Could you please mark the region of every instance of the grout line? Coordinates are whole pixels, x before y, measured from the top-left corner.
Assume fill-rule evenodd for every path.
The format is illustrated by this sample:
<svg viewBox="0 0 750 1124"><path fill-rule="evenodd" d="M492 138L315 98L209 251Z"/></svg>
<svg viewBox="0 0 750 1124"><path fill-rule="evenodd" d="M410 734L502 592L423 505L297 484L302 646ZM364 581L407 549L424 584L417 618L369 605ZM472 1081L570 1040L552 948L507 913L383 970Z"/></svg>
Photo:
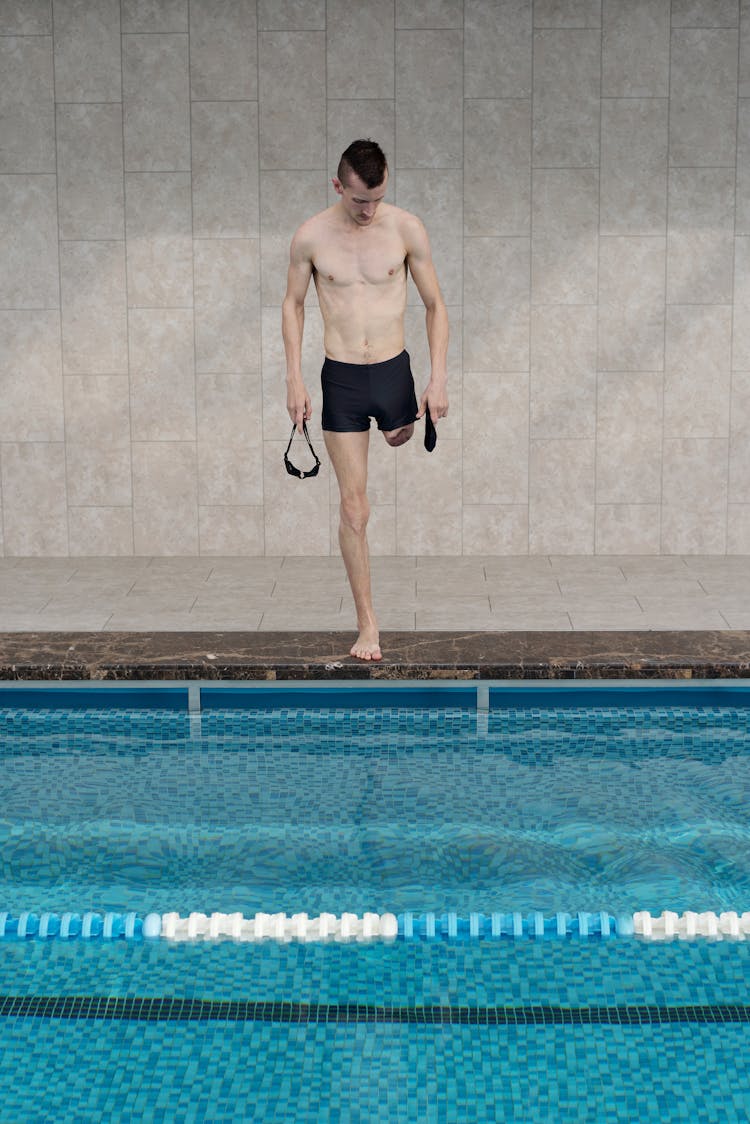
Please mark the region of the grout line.
<svg viewBox="0 0 750 1124"><path fill-rule="evenodd" d="M601 285L602 217L602 153L603 119L602 106L603 32L600 28L599 59L599 113L598 150L599 160L597 190L597 215L596 300L594 341L594 420L592 481L593 485L593 520L592 531L593 535L592 556L597 557L598 476L597 471L599 424L599 380Z"/></svg>
<svg viewBox="0 0 750 1124"><path fill-rule="evenodd" d="M263 248L263 212L262 189L261 148L261 101L260 94L261 76L260 39L261 31L259 24L258 0L256 0L255 8L256 24L255 44L256 88L257 99L256 136L258 158L257 163L258 235L259 284L258 289L258 311L260 362L259 366L260 394L260 428L261 450L260 483L262 519L261 529L262 553L266 557L266 476L264 458L266 435L266 423L264 405L264 303L263 299L264 287L262 246Z"/></svg>
<svg viewBox="0 0 750 1124"><path fill-rule="evenodd" d="M729 553L732 442L732 427L734 387L734 343L736 287L737 229L737 205L739 181L740 107L739 84L741 71L742 19L741 14L738 31L737 87L735 129L735 158L733 228L730 322L729 359L729 392L727 426L726 489L724 552L725 556Z"/></svg>
<svg viewBox="0 0 750 1124"><path fill-rule="evenodd" d="M102 242L125 242L125 238L124 236L120 238L58 238L57 241L64 245L68 244L75 245L79 245L83 242L91 242L95 243Z"/></svg>
<svg viewBox="0 0 750 1124"><path fill-rule="evenodd" d="M124 65L122 42L122 0L119 5L120 25L121 123L121 137L123 168L123 237L125 264L125 311L128 397L129 464L130 468L130 509L131 551L135 556L135 489L133 459L134 443L133 430L132 378L130 348L130 315L128 267L127 208L127 182L125 140Z"/></svg>
<svg viewBox="0 0 750 1124"><path fill-rule="evenodd" d="M175 174L180 173L184 175L190 175L192 170L188 167L176 167L174 166L168 167L148 168L126 167L123 170L124 174L139 175L146 176L160 174L158 175ZM85 105L90 103L81 103Z"/></svg>
<svg viewBox="0 0 750 1124"><path fill-rule="evenodd" d="M193 136L192 61L190 28L191 24L191 0L187 0L187 13L188 25L187 36L188 90L190 189L191 262L192 287L193 367L194 419L194 437L193 444L195 460L194 472L196 491L196 518L197 552L199 557L201 550L200 512L200 482L198 428L198 385L197 362L197 337L195 291L195 245L194 216Z"/></svg>
<svg viewBox="0 0 750 1124"><path fill-rule="evenodd" d="M664 537L664 482L665 438L665 391L667 376L668 284L669 236L670 210L669 206L671 141L671 111L672 89L671 83L672 41L671 18L668 30L667 100L667 118L666 125L667 135L665 213L663 296L664 320L663 330L661 383L660 390L661 418L660 487L658 510L658 544L659 554L663 555Z"/></svg>
<svg viewBox="0 0 750 1124"><path fill-rule="evenodd" d="M340 488L335 472L328 469L328 484L324 494L328 549L327 557L336 557L336 549L339 545L340 507ZM324 2L324 91L325 113L324 159L325 169L325 191L324 202L327 209L331 186L331 155L329 141L328 81L329 77L328 56L328 37L329 23L328 0ZM311 278L308 284L308 294L314 289L318 313L317 323L321 331L321 343L325 333L322 314L316 285ZM321 389L321 434L325 444L325 439L322 429L322 387ZM332 517L336 518L336 531L332 527ZM368 438L368 455L366 469L369 468L369 435ZM302 353L299 360L302 364Z"/></svg>
<svg viewBox="0 0 750 1124"><path fill-rule="evenodd" d="M398 35L396 25L395 0L393 7L393 78L391 104L392 105L393 167L393 172L409 169L402 169L398 163L396 146L397 142L397 77ZM398 513L399 477L399 458L395 449L389 454L394 466L393 517L393 537L395 555L399 556L400 539ZM409 286L408 267L407 270L407 296L404 311L405 318L408 310ZM394 199L398 206L398 176L396 176L396 189L394 193Z"/></svg>
<svg viewBox="0 0 750 1124"><path fill-rule="evenodd" d="M60 187L59 154L57 128L56 77L54 42L54 5L50 14L51 24L51 43L53 88L52 92L53 106L53 125L55 161L56 214L57 236L58 282L60 353L60 363L63 421L63 474L65 505L66 547L67 553L70 554L70 506L68 498L67 430L65 404L65 364L63 330L63 293L60 245Z"/></svg>
<svg viewBox="0 0 750 1124"><path fill-rule="evenodd" d="M459 445L460 501L461 510L460 539L461 555L464 556L465 548L464 532L466 506L464 460L465 430L465 393L464 378L466 366L465 359L465 333L464 312L466 306L465 293L466 210L465 206L466 188L466 107L467 103L466 88L466 20L465 5L462 5L462 20L461 24L462 44L461 64L462 70L462 156L461 179L461 308L460 347L459 351L460 363L460 396L461 400L460 415L461 424ZM486 573L483 566L484 577L486 582Z"/></svg>
<svg viewBox="0 0 750 1124"><path fill-rule="evenodd" d="M526 555L531 556L532 516L532 464L533 438L531 414L534 338L533 324L535 304L533 297L534 219L534 122L535 96L534 2L532 1L530 44L530 88L528 100L529 112L529 154L528 177L529 203L528 264L528 343L526 396L527 416L526 517Z"/></svg>

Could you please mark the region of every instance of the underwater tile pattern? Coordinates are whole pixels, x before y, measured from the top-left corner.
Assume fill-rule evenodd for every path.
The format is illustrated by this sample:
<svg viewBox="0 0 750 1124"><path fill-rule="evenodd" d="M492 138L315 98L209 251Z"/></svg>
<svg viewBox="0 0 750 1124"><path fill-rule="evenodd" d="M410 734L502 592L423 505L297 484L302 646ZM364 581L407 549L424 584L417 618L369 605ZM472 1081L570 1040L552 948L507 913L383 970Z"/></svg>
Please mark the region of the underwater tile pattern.
<svg viewBox="0 0 750 1124"><path fill-rule="evenodd" d="M250 975L262 1011L283 1013L285 1005L274 997L303 995L338 988L360 996L366 974L380 994L369 1010L389 999L397 982L431 972L463 1014L470 1008L458 994L464 978L524 978L528 1002L514 1005L519 1018L497 1025L392 1022L298 1022L229 1019L215 1021L5 1017L0 1087L6 1112L16 1111L30 1096L47 1110L64 1109L78 1119L94 1119L98 1114L167 1115L173 1120L292 1119L304 1121L367 1119L454 1121L510 1117L534 1106L535 1118L575 1121L606 1112L608 1120L631 1121L639 1111L645 1120L658 1104L661 1119L689 1119L679 1113L691 1110L702 1120L743 1119L750 1106L741 1060L750 1043L748 1028L744 1023L636 1021L648 971L637 967L642 952L601 947L571 956L571 948L522 949L482 967L463 950L442 950L442 957L414 958L414 950L396 946L375 961L350 948L349 956L321 959L321 949L280 949L263 985L253 957L232 948L235 978ZM650 965L655 989L671 996L702 974L696 991L721 987L733 999L713 1006L714 1013L742 1005L736 999L749 964L741 949L714 948L697 962L682 948L658 965ZM573 975L595 995L621 975L620 991L629 1012L625 1024L546 1024L542 1013L553 982ZM182 955L161 966L141 945L127 964L119 963L117 985L162 983L170 972L179 990L189 972L211 964L214 989L219 981L224 949L179 949ZM214 1003L212 981L200 975L190 984ZM96 958L104 971L99 993L116 974L103 963L109 956ZM59 1065L61 1043L66 1051L66 1070ZM231 960L222 986L231 987ZM660 995L656 1009L670 1011Z"/></svg>
<svg viewBox="0 0 750 1124"><path fill-rule="evenodd" d="M136 1118L159 1117L179 1121L287 1118L305 1122L347 1119L459 1121L474 1117L490 1120L529 1114L533 1104L538 1118L573 1122L605 1112L609 1120L626 1121L658 1111L660 1119L689 1119L672 1110L698 1103L702 1120L743 1119L749 1102L741 1086L730 1084L737 1071L732 1058L747 1048L747 1028L725 1028L717 1041L714 1028L655 1027L649 1038L653 1061L644 1082L642 1032L631 1028L511 1028L500 1034L494 1029L453 1028L447 1038L445 1028L363 1027L294 1027L248 1024L220 1027L95 1023L68 1036L70 1068L77 1077L61 1090L50 1065L40 1062L24 1092L51 1109L65 1110L77 1119L92 1119L99 1113L126 1112ZM8 1045L12 1061L25 1049L42 1052L58 1029L53 1022L41 1034L38 1024L12 1031ZM3 1089L9 1109L21 1103L18 1094ZM605 1090L607 1072L618 1084L618 1096ZM128 1056L129 1069L117 1072L117 1058Z"/></svg>
<svg viewBox="0 0 750 1124"><path fill-rule="evenodd" d="M320 902L332 909L424 902L428 893L458 906L490 894L496 904L583 906L587 892L598 905L656 903L743 907L750 897L746 818L750 713L740 707L492 708L484 729L474 710L415 708L205 710L200 718L168 710L6 708L1 714L2 908L242 908ZM20 1115L32 1102L43 1116L180 1120L423 1120L439 1122L524 1118L576 1122L592 1118L722 1121L750 1114L744 1060L750 1047L747 995L750 943L648 944L620 939L583 942L486 941L340 945L0 941L0 1023L4 1031L0 1086L4 1114Z"/></svg>
<svg viewBox="0 0 750 1124"><path fill-rule="evenodd" d="M466 708L376 708L205 710L200 717L164 710L3 710L2 714L0 898L9 911L87 909L153 911L328 912L556 910L744 910L750 898L750 868L746 812L750 789L750 710L728 707L586 707L493 708L485 718ZM103 900L90 899L96 886Z"/></svg>

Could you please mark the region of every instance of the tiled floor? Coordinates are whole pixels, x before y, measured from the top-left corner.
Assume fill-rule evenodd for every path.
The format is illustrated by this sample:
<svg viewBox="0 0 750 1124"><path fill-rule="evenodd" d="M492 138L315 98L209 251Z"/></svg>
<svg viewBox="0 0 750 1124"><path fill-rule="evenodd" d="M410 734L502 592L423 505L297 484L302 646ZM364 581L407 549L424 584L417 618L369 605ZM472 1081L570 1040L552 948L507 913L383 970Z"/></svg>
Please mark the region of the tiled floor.
<svg viewBox="0 0 750 1124"><path fill-rule="evenodd" d="M543 557L379 557L372 560L374 596L382 630L563 631L750 630L750 558L743 556L641 556L633 557L547 556ZM0 558L0 631L190 631L194 630L283 631L345 630L354 627L353 603L340 557L231 558L126 558Z"/></svg>

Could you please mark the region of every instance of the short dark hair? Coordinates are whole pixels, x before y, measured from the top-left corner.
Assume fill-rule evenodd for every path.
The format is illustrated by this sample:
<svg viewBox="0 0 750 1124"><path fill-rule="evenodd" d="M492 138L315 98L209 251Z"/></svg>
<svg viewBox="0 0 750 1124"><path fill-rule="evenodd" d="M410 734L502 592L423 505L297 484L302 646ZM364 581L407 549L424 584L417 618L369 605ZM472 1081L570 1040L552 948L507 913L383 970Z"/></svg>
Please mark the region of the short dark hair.
<svg viewBox="0 0 750 1124"><path fill-rule="evenodd" d="M385 154L377 143L369 139L359 139L352 142L343 153L338 166L337 178L346 186L348 172L352 171L363 181L368 189L373 189L379 186L384 180L388 166Z"/></svg>

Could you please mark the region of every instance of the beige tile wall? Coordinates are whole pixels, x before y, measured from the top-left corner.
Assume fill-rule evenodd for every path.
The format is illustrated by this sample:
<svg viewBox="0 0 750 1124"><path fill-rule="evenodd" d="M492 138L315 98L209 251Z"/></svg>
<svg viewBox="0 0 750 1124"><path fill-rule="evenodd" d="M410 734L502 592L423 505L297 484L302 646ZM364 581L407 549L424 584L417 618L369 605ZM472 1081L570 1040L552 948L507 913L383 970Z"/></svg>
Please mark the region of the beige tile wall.
<svg viewBox="0 0 750 1124"><path fill-rule="evenodd" d="M358 134L379 138L390 158L393 200L425 220L451 319L450 416L441 425L437 451L428 458L418 440L396 453L373 432L371 546L375 555L750 553L750 2L744 0L223 0L0 0L0 553L15 555L327 555L337 552L337 489L326 459L317 480L298 483L284 473L282 454L288 434L280 321L289 240L298 223L334 199L328 182L343 147ZM305 373L314 401L313 438L321 448L319 371L323 338L314 294L310 292L304 350ZM407 313L408 343L420 392L428 374L423 310L412 286Z"/></svg>

